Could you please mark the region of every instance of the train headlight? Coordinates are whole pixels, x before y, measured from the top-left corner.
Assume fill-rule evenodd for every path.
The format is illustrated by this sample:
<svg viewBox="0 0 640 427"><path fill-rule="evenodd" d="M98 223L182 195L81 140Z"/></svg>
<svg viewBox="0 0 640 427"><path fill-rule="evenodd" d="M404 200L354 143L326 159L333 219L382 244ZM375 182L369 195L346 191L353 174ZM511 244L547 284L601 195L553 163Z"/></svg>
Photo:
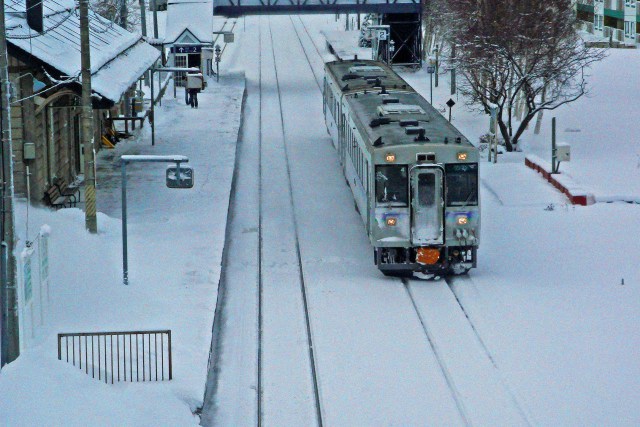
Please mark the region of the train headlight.
<svg viewBox="0 0 640 427"><path fill-rule="evenodd" d="M386 162L391 163L395 162L396 158L395 154L393 153L387 153L385 157Z"/></svg>
<svg viewBox="0 0 640 427"><path fill-rule="evenodd" d="M456 223L459 225L463 226L468 224L469 220L467 216L465 215L461 215L456 218Z"/></svg>
<svg viewBox="0 0 640 427"><path fill-rule="evenodd" d="M388 217L387 219L386 217L386 222L387 226L396 226L397 224L397 218L395 217Z"/></svg>
<svg viewBox="0 0 640 427"><path fill-rule="evenodd" d="M417 250L416 255L416 262L421 264L432 265L437 263L440 257L440 251L436 248L426 248L422 247Z"/></svg>
<svg viewBox="0 0 640 427"><path fill-rule="evenodd" d="M457 155L457 160L460 161L466 161L468 157L468 153L466 152L458 152Z"/></svg>

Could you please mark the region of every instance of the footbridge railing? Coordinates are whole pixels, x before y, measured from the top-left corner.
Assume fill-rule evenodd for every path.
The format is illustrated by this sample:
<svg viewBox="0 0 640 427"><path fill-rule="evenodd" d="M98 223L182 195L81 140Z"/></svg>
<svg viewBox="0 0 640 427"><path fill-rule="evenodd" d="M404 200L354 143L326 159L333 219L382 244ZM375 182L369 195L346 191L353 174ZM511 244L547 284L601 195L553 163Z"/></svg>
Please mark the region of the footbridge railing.
<svg viewBox="0 0 640 427"><path fill-rule="evenodd" d="M213 0L213 14L225 16L296 14L316 14L349 13L418 13L422 10L420 0Z"/></svg>

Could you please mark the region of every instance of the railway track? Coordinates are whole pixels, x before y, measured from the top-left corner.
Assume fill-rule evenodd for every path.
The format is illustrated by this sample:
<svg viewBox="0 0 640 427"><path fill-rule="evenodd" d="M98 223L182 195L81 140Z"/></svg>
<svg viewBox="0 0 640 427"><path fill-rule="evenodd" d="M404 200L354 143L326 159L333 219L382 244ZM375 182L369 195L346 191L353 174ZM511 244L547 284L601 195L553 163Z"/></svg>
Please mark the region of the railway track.
<svg viewBox="0 0 640 427"><path fill-rule="evenodd" d="M448 386L451 396L454 401L463 422L467 425L471 425L470 419L467 413L463 400L444 359L445 359L439 350L435 339L428 326L410 288L410 281L407 279L400 279L410 300L413 308L417 316L430 348L436 359L441 372Z"/></svg>
<svg viewBox="0 0 640 427"><path fill-rule="evenodd" d="M505 390L513 406L521 416L528 426L538 424L532 420L532 416L527 412L504 376L498 364L497 360L481 335L468 310L462 302L462 298L456 290L457 286L473 286L473 280L468 276L458 276L456 277L450 277L446 278L446 283L449 289L455 298L457 304L467 321L474 335L481 347L485 355L490 361L495 373L500 383Z"/></svg>
<svg viewBox="0 0 640 427"><path fill-rule="evenodd" d="M303 199L295 199L291 161L291 142L286 130L283 92L278 67L274 36L270 19L267 27L260 18L256 57L258 62L257 79L258 104L257 157L257 240L255 256L257 262L255 279L257 288L256 350L255 421L258 426L274 424L274 403L280 397L273 397L274 359L282 354L274 355L273 340L274 295L273 290L275 274L279 267L274 265L273 237L269 228L274 212L273 201L265 197L264 189L273 187L277 169L281 169L278 183L287 200L279 206L281 215L291 215L289 248L282 247L281 251L290 250L292 255L286 268L286 274L279 279L294 282L297 289L295 299L301 299L300 310L289 308L290 323L300 323L306 343L306 363L299 352L294 363L309 365L290 373L288 380L310 383L308 398L309 412L306 425L315 423L320 426L336 421L336 408L325 408L320 390L317 351L326 347L326 341L317 348L314 338L306 270L301 243L300 221L296 214L296 201L305 203ZM513 424L532 425L502 376L496 362L455 290L455 280L445 287L436 282L429 283L404 280L398 282L400 291L409 298L402 298L394 288L372 293L392 296L398 310L394 314L414 312L417 320L407 319L419 325L410 341L420 342L419 330L443 380L429 376L428 383L444 383L449 390L451 405L450 414L457 410L459 423L473 425L477 419L481 425L483 417L477 418L477 404L468 401L468 381L460 378L468 373L451 356L450 347L442 337L447 332L430 319L429 295L423 290L438 287L441 296L447 293L449 311L455 314L458 324L464 319L464 328L473 335L468 340L476 342L476 357L486 360L481 371L486 377L496 378L501 388L507 388L508 414L516 413L510 420L519 419ZM299 24L289 17L303 53L299 58L304 58L311 71L318 90L322 92L322 77L318 68L323 61L322 55L303 20L298 17ZM405 366L401 372L433 372L429 375L439 376L433 368L409 368ZM427 363L425 357L411 352L412 363ZM385 328L373 327L369 334L385 336ZM385 307L386 301L364 310ZM393 341L384 341L381 349L388 348ZM391 409L385 416L400 415ZM408 420L414 419L419 412L406 416ZM289 306L288 301L277 301L281 306ZM362 286L356 286L355 294L362 292ZM328 382L330 378L331 365L327 365ZM378 366L394 366L393 363L382 363ZM320 304L315 298L318 294L314 291L313 302ZM292 285L287 293L295 293ZM216 321L220 325L219 317L216 309ZM318 273L312 269L311 276ZM420 385L424 381L413 381ZM402 324L396 321L389 324ZM277 115L279 123L274 122Z"/></svg>
<svg viewBox="0 0 640 427"><path fill-rule="evenodd" d="M433 282L405 279L401 281L424 332L430 347L437 359L441 371L446 381L461 417L466 425L473 425L476 419L480 419L479 424L485 424L486 420L491 418L492 414L480 413L477 402L470 402L461 396L470 396L468 392L462 393L460 389L468 389L464 375L473 375L472 369L461 375L457 366L469 367L469 360L456 360L456 353L463 352L473 353L473 360L477 365L476 371L481 371L487 386L482 387L486 390L493 387L493 407L502 409L496 421L505 420L506 414L514 425L535 425L530 416L521 404L499 367L495 357L486 344L456 289L457 286L472 286L472 279L467 276L459 276ZM461 348L460 343L448 337L449 332L439 324L437 328L427 319L435 304L444 305L443 300L448 300L449 318L456 318L457 323L456 332L465 332L467 348ZM416 297L416 293L424 292L423 301ZM439 288L436 293L433 288ZM476 406L472 410L469 406Z"/></svg>
<svg viewBox="0 0 640 427"><path fill-rule="evenodd" d="M311 372L311 378L316 422L318 426L323 427L322 410L318 383L318 379L311 327L311 320L303 265L300 247L298 221L295 213L288 139L286 134L280 80L278 73L278 64L274 44L273 33L270 20L268 36L271 54L274 66L278 111L280 123L282 147L284 155L289 204L288 208L291 212L293 229L293 239L300 294L301 295L308 351L308 361ZM260 123L259 142L260 152L259 159L260 165L259 169L260 183L259 189L260 193L260 203L259 238L260 243L259 258L259 287L258 316L259 320L258 367L258 426L263 425L264 375L263 350L264 328L264 298L263 255L265 250L263 232L264 203L263 194L263 128L272 126L272 123L263 122L263 96L262 51L262 29L260 35L260 56L259 60L260 68L259 78L260 96Z"/></svg>
<svg viewBox="0 0 640 427"><path fill-rule="evenodd" d="M455 405L464 424L473 425L473 417L470 413L447 363L446 357L440 350L439 346L425 319L424 310L416 299L411 289L411 282L420 286L430 286L434 284L420 281L411 281L407 279L401 279L402 285L409 298L430 348L436 359L441 372L446 382ZM491 376L495 377L500 385L505 391L509 403L525 425L532 425L530 418L521 405L502 374L498 366L495 358L490 351L469 314L455 290L456 283L467 282L471 281L468 277L452 278L445 279L448 288L456 301L458 313L463 315L469 328L473 333L474 338L482 349L482 356L489 360L491 364ZM318 77L301 37L301 33L296 26L294 19L290 16L291 21L306 59L310 67L319 90L322 94L321 83L322 79ZM322 54L310 34L309 30L300 16L296 17L301 25L304 32L319 58L324 62Z"/></svg>

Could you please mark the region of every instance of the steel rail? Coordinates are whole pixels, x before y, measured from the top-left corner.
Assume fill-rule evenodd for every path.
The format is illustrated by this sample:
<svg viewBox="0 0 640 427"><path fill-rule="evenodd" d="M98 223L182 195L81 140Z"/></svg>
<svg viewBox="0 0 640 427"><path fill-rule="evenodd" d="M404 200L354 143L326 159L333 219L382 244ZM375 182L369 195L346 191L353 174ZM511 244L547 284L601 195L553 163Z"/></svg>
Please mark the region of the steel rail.
<svg viewBox="0 0 640 427"><path fill-rule="evenodd" d="M258 337L257 350L257 426L262 427L262 349L263 327L263 289L262 266L263 244L262 224L263 212L262 187L262 129L263 125L262 120L262 48L261 16L258 19L258 48L259 52L258 63L258 72L259 78L258 89L259 97L259 107L258 146L258 248L258 275L257 279L258 293L258 311L257 315L258 319L257 332Z"/></svg>
<svg viewBox="0 0 640 427"><path fill-rule="evenodd" d="M457 293L454 288L455 282L462 281L472 281L469 277L465 278L461 277L447 277L445 280L457 303L470 326L483 351L490 361L495 370L500 383L504 387L508 394L511 401L518 412L529 426L537 424L531 421L530 417L519 402L515 394L504 377L503 376L495 358L484 341Z"/></svg>
<svg viewBox="0 0 640 427"><path fill-rule="evenodd" d="M409 297L413 308L417 316L430 347L434 355L452 396L461 417L465 425L472 425L463 401L461 396L446 365L446 363L437 346L433 335L430 331L427 324L418 307L418 305L409 286L409 280L404 277L401 281L407 294Z"/></svg>
<svg viewBox="0 0 640 427"><path fill-rule="evenodd" d="M311 71L314 77L314 80L321 93L322 91L322 87L319 80L313 67L310 59L304 46L302 42L302 39L294 23L293 19L291 15L289 15L289 18L298 38L298 40L308 63Z"/></svg>
<svg viewBox="0 0 640 427"><path fill-rule="evenodd" d="M324 64L324 59L317 45L314 40L311 36L306 25L302 19L300 15L297 15L299 20L303 27L307 35L318 55L321 59Z"/></svg>
<svg viewBox="0 0 640 427"><path fill-rule="evenodd" d="M308 299L301 253L298 222L295 212L295 206L291 172L289 151L286 134L284 119L282 96L278 74L278 70L273 38L273 34L270 20L269 22L269 35L271 43L271 50L273 59L280 116L280 123L282 131L285 159L285 163L288 181L288 185L290 196L290 207L292 211L296 256L299 269L299 278L304 312L306 331L308 343L308 350L314 394L315 409L317 422L319 427L323 427L322 409L317 375L316 360L313 343Z"/></svg>

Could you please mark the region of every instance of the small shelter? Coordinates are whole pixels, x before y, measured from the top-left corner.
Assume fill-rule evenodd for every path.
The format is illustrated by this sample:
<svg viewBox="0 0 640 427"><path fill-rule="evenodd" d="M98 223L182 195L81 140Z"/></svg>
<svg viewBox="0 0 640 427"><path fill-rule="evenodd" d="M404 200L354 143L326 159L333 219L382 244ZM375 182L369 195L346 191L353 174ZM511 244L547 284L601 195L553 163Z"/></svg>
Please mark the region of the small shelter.
<svg viewBox="0 0 640 427"><path fill-rule="evenodd" d="M168 4L164 44L169 50L168 66L180 67L199 68L207 73L210 68L212 56L213 30L213 16L212 11L213 5L211 0L170 0ZM177 86L184 86L184 73L177 72L175 80Z"/></svg>

